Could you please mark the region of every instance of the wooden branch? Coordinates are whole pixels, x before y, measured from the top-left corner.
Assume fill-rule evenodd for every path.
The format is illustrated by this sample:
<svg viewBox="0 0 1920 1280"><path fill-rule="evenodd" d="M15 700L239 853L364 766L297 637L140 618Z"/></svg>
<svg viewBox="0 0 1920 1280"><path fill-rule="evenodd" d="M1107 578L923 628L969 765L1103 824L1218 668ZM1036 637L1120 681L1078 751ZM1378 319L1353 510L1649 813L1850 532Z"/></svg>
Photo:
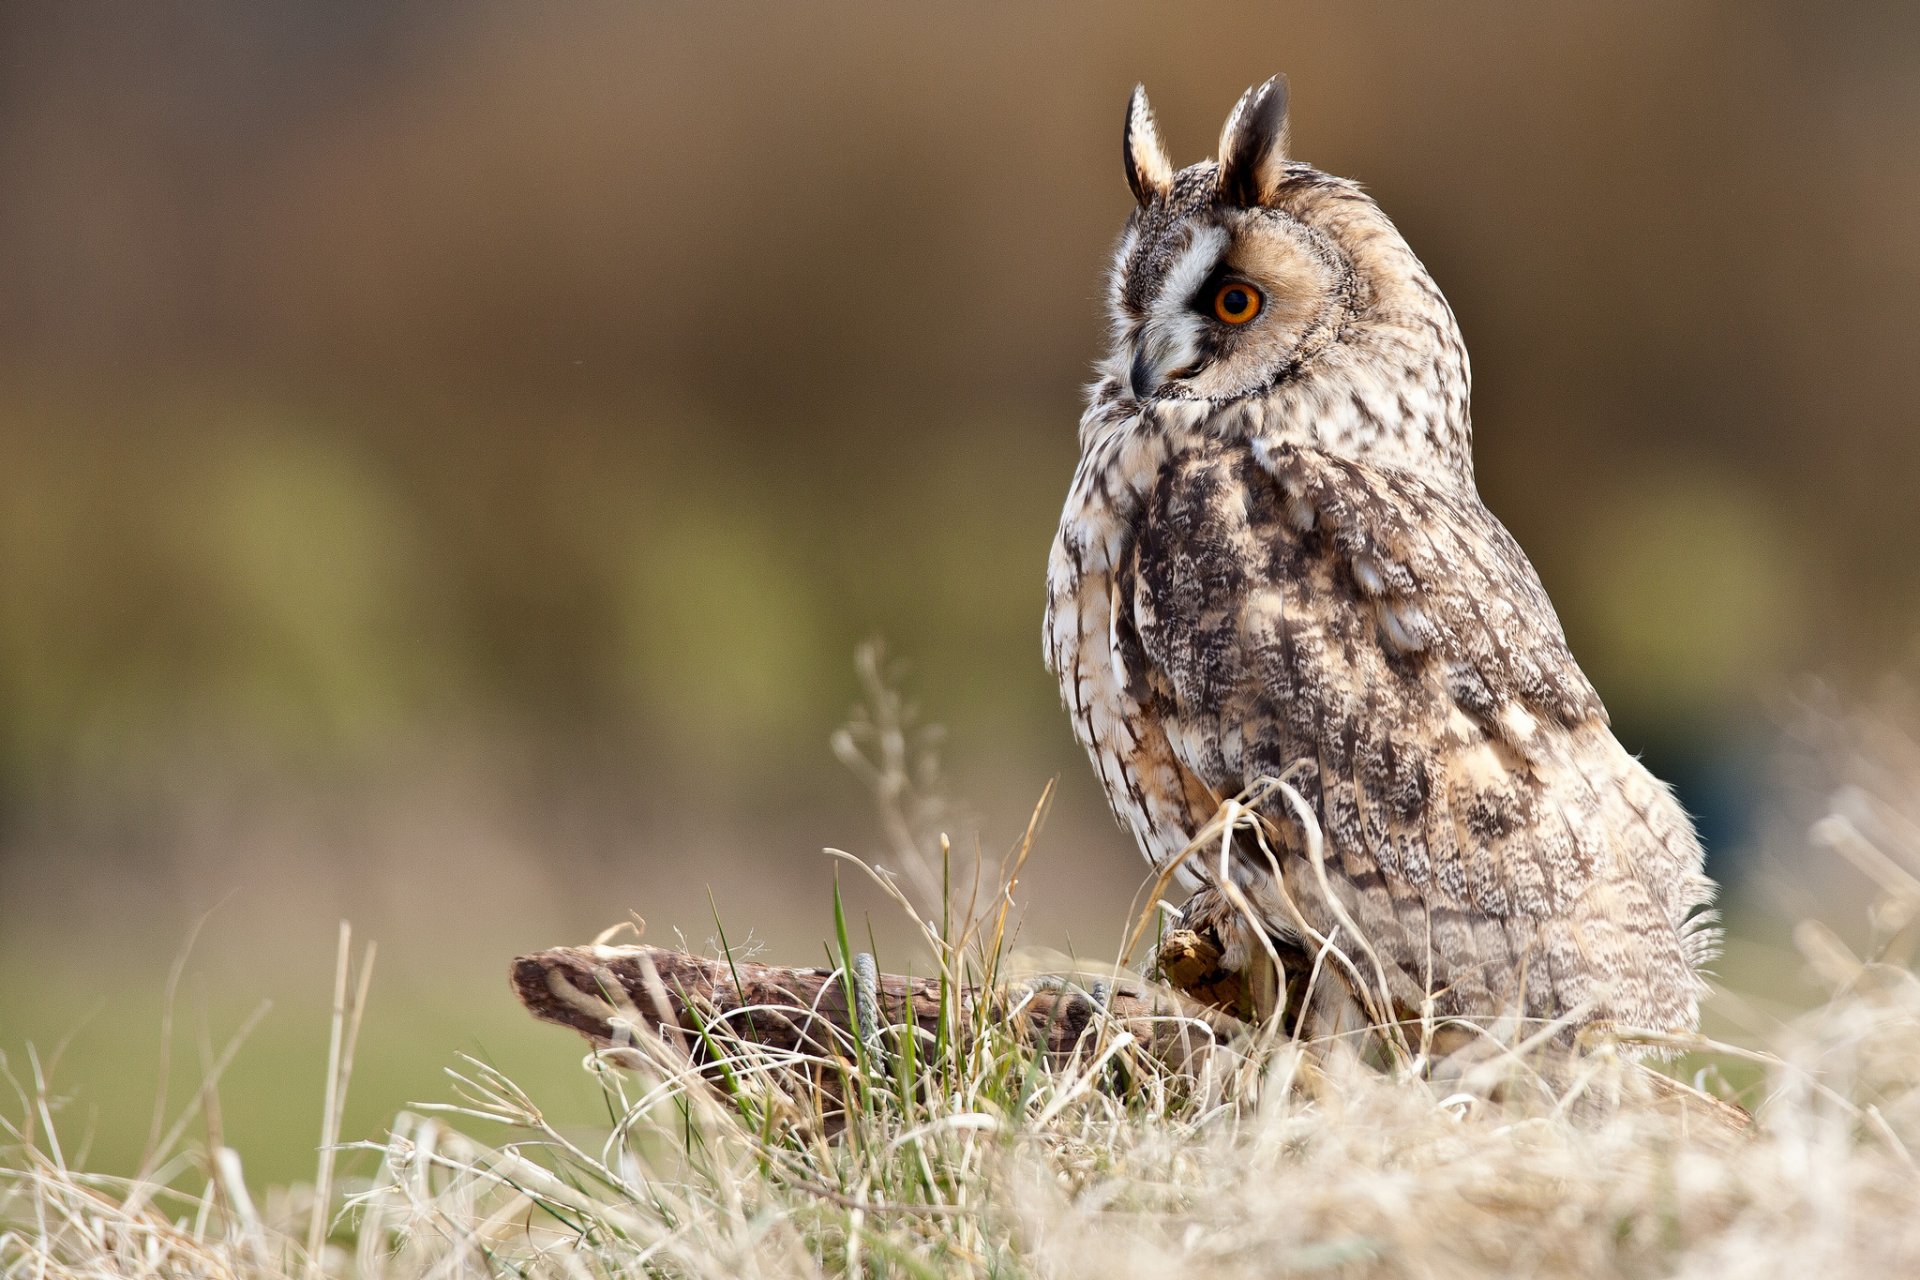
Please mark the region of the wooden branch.
<svg viewBox="0 0 1920 1280"><path fill-rule="evenodd" d="M886 1045L908 1024L933 1035L941 1019L939 983L929 979L873 974L867 988L876 1009L850 1010L846 979L836 970L713 960L659 947L590 945L552 949L516 958L510 975L516 996L536 1018L577 1031L600 1049L631 1044L633 1035L650 1033L676 1043L697 1063L708 1060L707 1037L723 1026L726 1036L794 1053L821 1065L847 1059L856 1038ZM1238 1058L1237 1042L1251 1027L1224 1010L1243 1002L1240 975L1221 969L1219 946L1205 935L1182 929L1166 937L1155 964L1180 990L1133 981L1081 985L1059 978L1040 978L990 991L967 987L959 993L958 1031L964 1042L984 1012L1014 1017L1016 1028L1058 1062L1093 1047L1103 1007L1112 1027L1131 1033L1143 1050L1166 1069L1197 1077L1210 1060L1224 1066ZM1753 1123L1745 1110L1638 1064L1629 1064L1627 1087L1649 1105L1717 1141L1744 1141ZM824 1095L837 1092L826 1072L813 1073Z"/></svg>
<svg viewBox="0 0 1920 1280"><path fill-rule="evenodd" d="M577 1031L600 1048L631 1041L625 1028L643 1028L683 1044L695 1059L702 1058L702 1033L723 1023L732 1037L830 1060L846 1056L853 1037L880 1034L848 1009L846 982L836 970L713 960L652 946L558 948L518 957L510 974L516 996L536 1018ZM1090 1044L1101 1001L1114 1026L1131 1033L1147 1052L1171 1069L1190 1073L1247 1027L1237 1019L1198 1004L1169 989L1126 981L1082 987L1060 979L1040 979L988 993L969 987L959 992L961 1034L972 1029L983 997L1017 1013L1015 1026L1059 1060ZM881 1027L915 1026L932 1035L938 1029L940 992L936 980L877 974L878 1022Z"/></svg>

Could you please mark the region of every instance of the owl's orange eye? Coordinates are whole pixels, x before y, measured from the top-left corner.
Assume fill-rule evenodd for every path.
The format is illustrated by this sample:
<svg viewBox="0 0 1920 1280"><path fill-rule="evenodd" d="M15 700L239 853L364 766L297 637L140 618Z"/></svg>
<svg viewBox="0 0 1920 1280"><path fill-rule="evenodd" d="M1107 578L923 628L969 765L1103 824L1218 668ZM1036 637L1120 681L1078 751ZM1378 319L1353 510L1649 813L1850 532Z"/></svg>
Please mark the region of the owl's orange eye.
<svg viewBox="0 0 1920 1280"><path fill-rule="evenodd" d="M1238 326L1251 321L1261 310L1263 300L1260 292L1249 284L1229 282L1220 286L1214 294L1212 305L1215 317L1226 324Z"/></svg>

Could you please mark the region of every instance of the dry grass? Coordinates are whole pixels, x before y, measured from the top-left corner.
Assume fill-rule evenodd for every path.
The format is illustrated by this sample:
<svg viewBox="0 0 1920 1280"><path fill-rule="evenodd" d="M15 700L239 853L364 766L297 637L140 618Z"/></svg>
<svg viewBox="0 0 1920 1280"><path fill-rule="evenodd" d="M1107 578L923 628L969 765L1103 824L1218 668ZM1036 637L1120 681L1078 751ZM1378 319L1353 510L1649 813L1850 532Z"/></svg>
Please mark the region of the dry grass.
<svg viewBox="0 0 1920 1280"><path fill-rule="evenodd" d="M1603 1047L1571 1078L1510 1060L1493 1080L1437 1085L1414 1063L1382 1070L1336 1045L1256 1041L1195 1079L1158 1071L1110 1028L1071 1063L1047 1064L988 1011L954 1011L937 1035L846 1040L831 1058L797 1061L710 1026L714 1062L696 1069L681 1048L645 1035L585 1062L605 1087L610 1121L599 1133L561 1132L514 1082L473 1060L452 1072L457 1101L399 1114L382 1141L333 1148L359 999L344 936L335 1023L335 1079L314 1186L257 1196L206 1117L212 1086L134 1179L93 1176L69 1157L56 1127L57 1099L36 1057L15 1065L0 1166L0 1271L9 1276L399 1277L656 1275L713 1279L871 1274L930 1276L1756 1276L1920 1273L1920 984L1907 960L1920 911L1920 839L1905 803L1855 790L1817 832L1820 843L1873 874L1882 891L1876 954L1862 960L1813 927L1802 940L1832 996L1761 1049L1691 1045L1749 1070L1758 1129L1741 1138L1676 1117L1635 1091L1633 1062ZM1001 974L1007 894L987 893L980 911L957 910L950 887L922 919L939 965L955 981L992 981ZM896 763L909 758L905 725L881 719L863 737ZM900 859L924 854L924 831L902 819ZM831 1114L808 1073L845 1102ZM211 1128L203 1146L181 1142L194 1127Z"/></svg>

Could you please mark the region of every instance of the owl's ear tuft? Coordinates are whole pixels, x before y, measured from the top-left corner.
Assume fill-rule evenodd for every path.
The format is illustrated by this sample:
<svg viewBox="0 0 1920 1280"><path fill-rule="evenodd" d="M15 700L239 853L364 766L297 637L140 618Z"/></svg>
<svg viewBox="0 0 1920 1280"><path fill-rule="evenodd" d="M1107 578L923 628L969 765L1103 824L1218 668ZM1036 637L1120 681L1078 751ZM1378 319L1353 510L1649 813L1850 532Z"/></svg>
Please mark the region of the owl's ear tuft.
<svg viewBox="0 0 1920 1280"><path fill-rule="evenodd" d="M1143 206L1166 194L1171 186L1173 171L1164 149L1153 113L1142 85L1136 85L1128 101L1123 142L1123 156L1129 185L1138 202Z"/></svg>
<svg viewBox="0 0 1920 1280"><path fill-rule="evenodd" d="M1219 197L1228 204L1251 208L1268 202L1284 180L1288 146L1288 85L1285 75L1277 75L1244 93L1223 126L1219 154Z"/></svg>

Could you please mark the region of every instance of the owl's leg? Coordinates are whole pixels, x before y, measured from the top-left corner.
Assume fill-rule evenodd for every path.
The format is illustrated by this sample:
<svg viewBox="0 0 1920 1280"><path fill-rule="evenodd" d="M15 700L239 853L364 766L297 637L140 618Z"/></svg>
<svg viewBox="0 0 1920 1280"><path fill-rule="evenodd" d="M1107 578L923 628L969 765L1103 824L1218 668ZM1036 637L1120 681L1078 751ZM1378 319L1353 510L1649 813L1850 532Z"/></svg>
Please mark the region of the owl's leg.
<svg viewBox="0 0 1920 1280"><path fill-rule="evenodd" d="M1163 981L1196 1002L1242 1019L1251 1015L1251 1008L1242 1008L1245 989L1241 972L1225 965L1218 939L1182 925L1167 935L1155 955L1153 969Z"/></svg>
<svg viewBox="0 0 1920 1280"><path fill-rule="evenodd" d="M1289 1033L1296 1031L1293 1023L1303 1003L1311 968L1310 959L1295 939L1275 935L1243 916L1216 887L1205 886L1188 899L1172 932L1167 935L1155 957L1155 967L1166 982L1197 1002L1258 1024L1278 1016Z"/></svg>

